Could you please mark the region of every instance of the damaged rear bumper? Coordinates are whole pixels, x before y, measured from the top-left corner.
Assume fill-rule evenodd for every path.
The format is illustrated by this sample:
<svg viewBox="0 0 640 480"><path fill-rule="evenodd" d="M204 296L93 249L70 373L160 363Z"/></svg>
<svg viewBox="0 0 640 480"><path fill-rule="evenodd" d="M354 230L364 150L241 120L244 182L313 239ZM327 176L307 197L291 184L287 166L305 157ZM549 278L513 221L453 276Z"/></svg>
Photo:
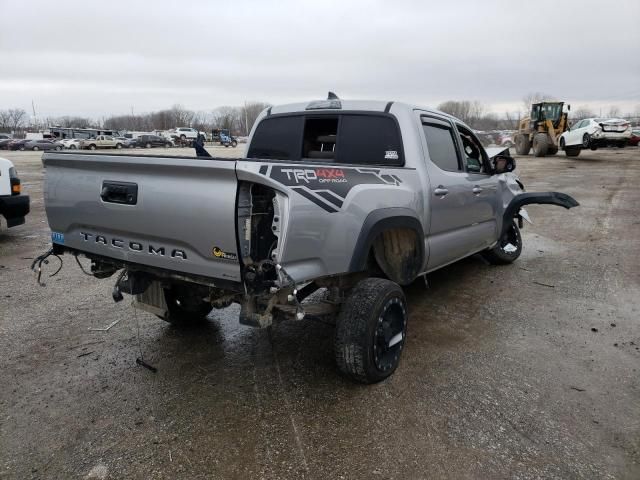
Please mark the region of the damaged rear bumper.
<svg viewBox="0 0 640 480"><path fill-rule="evenodd" d="M557 205L569 209L580 205L572 196L559 192L533 192L531 193L524 193L516 195L509 203L504 212L502 225L502 229L499 239L503 236L511 224L512 220L518 213L523 206L530 204L540 204Z"/></svg>

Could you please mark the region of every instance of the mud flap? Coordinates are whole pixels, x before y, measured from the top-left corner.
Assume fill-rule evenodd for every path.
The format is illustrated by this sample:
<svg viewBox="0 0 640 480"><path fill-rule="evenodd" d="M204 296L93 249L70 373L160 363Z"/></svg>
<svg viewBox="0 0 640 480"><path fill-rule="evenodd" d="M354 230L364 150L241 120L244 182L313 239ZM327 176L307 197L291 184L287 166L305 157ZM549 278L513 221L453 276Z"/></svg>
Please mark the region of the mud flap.
<svg viewBox="0 0 640 480"><path fill-rule="evenodd" d="M501 233L499 239L504 235L511 224L512 220L524 205L533 204L545 204L562 206L567 209L580 205L574 198L566 194L558 192L533 192L531 193L523 193L518 195L513 198L504 211Z"/></svg>

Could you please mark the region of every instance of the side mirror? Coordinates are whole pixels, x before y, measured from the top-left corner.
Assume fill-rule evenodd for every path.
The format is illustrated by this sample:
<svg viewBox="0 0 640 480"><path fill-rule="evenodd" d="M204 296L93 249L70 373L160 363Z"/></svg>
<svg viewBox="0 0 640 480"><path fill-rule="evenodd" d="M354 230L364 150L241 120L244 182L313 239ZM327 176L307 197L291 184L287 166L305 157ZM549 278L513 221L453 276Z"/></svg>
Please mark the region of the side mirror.
<svg viewBox="0 0 640 480"><path fill-rule="evenodd" d="M506 173L514 171L516 167L515 159L513 157L505 155L497 155L492 159L493 163L493 174L499 174Z"/></svg>

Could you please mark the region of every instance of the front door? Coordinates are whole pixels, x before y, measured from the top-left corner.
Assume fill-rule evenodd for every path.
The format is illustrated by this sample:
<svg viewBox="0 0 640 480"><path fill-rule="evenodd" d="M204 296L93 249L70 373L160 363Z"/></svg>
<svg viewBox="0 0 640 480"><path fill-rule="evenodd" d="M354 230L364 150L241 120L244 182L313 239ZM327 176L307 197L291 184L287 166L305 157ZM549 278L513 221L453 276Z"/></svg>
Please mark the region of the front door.
<svg viewBox="0 0 640 480"><path fill-rule="evenodd" d="M422 124L425 159L430 185L425 190L425 203L431 211L428 238L430 253L427 269L432 270L462 258L474 252L477 234L475 225L474 200L470 194L472 188L463 164L456 130L448 119L431 114L419 116Z"/></svg>

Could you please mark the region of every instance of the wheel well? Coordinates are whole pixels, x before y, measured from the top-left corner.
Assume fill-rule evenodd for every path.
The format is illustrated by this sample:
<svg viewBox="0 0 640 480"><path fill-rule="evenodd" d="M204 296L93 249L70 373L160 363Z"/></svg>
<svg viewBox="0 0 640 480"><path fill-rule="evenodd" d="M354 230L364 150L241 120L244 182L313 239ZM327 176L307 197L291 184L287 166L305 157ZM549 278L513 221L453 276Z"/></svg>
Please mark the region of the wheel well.
<svg viewBox="0 0 640 480"><path fill-rule="evenodd" d="M372 211L368 214L363 224L355 246L348 271L353 273L366 271L377 267L389 278L404 286L414 280L422 267L425 257L424 235L422 225L420 221L412 210L402 207L391 207ZM398 258L387 261L397 251L401 252Z"/></svg>
<svg viewBox="0 0 640 480"><path fill-rule="evenodd" d="M410 228L391 228L383 231L376 237L372 244L369 256L375 263L375 264L384 274L387 278L401 285L406 285L412 282L419 273L422 265L422 253L420 247L420 242L416 231Z"/></svg>

